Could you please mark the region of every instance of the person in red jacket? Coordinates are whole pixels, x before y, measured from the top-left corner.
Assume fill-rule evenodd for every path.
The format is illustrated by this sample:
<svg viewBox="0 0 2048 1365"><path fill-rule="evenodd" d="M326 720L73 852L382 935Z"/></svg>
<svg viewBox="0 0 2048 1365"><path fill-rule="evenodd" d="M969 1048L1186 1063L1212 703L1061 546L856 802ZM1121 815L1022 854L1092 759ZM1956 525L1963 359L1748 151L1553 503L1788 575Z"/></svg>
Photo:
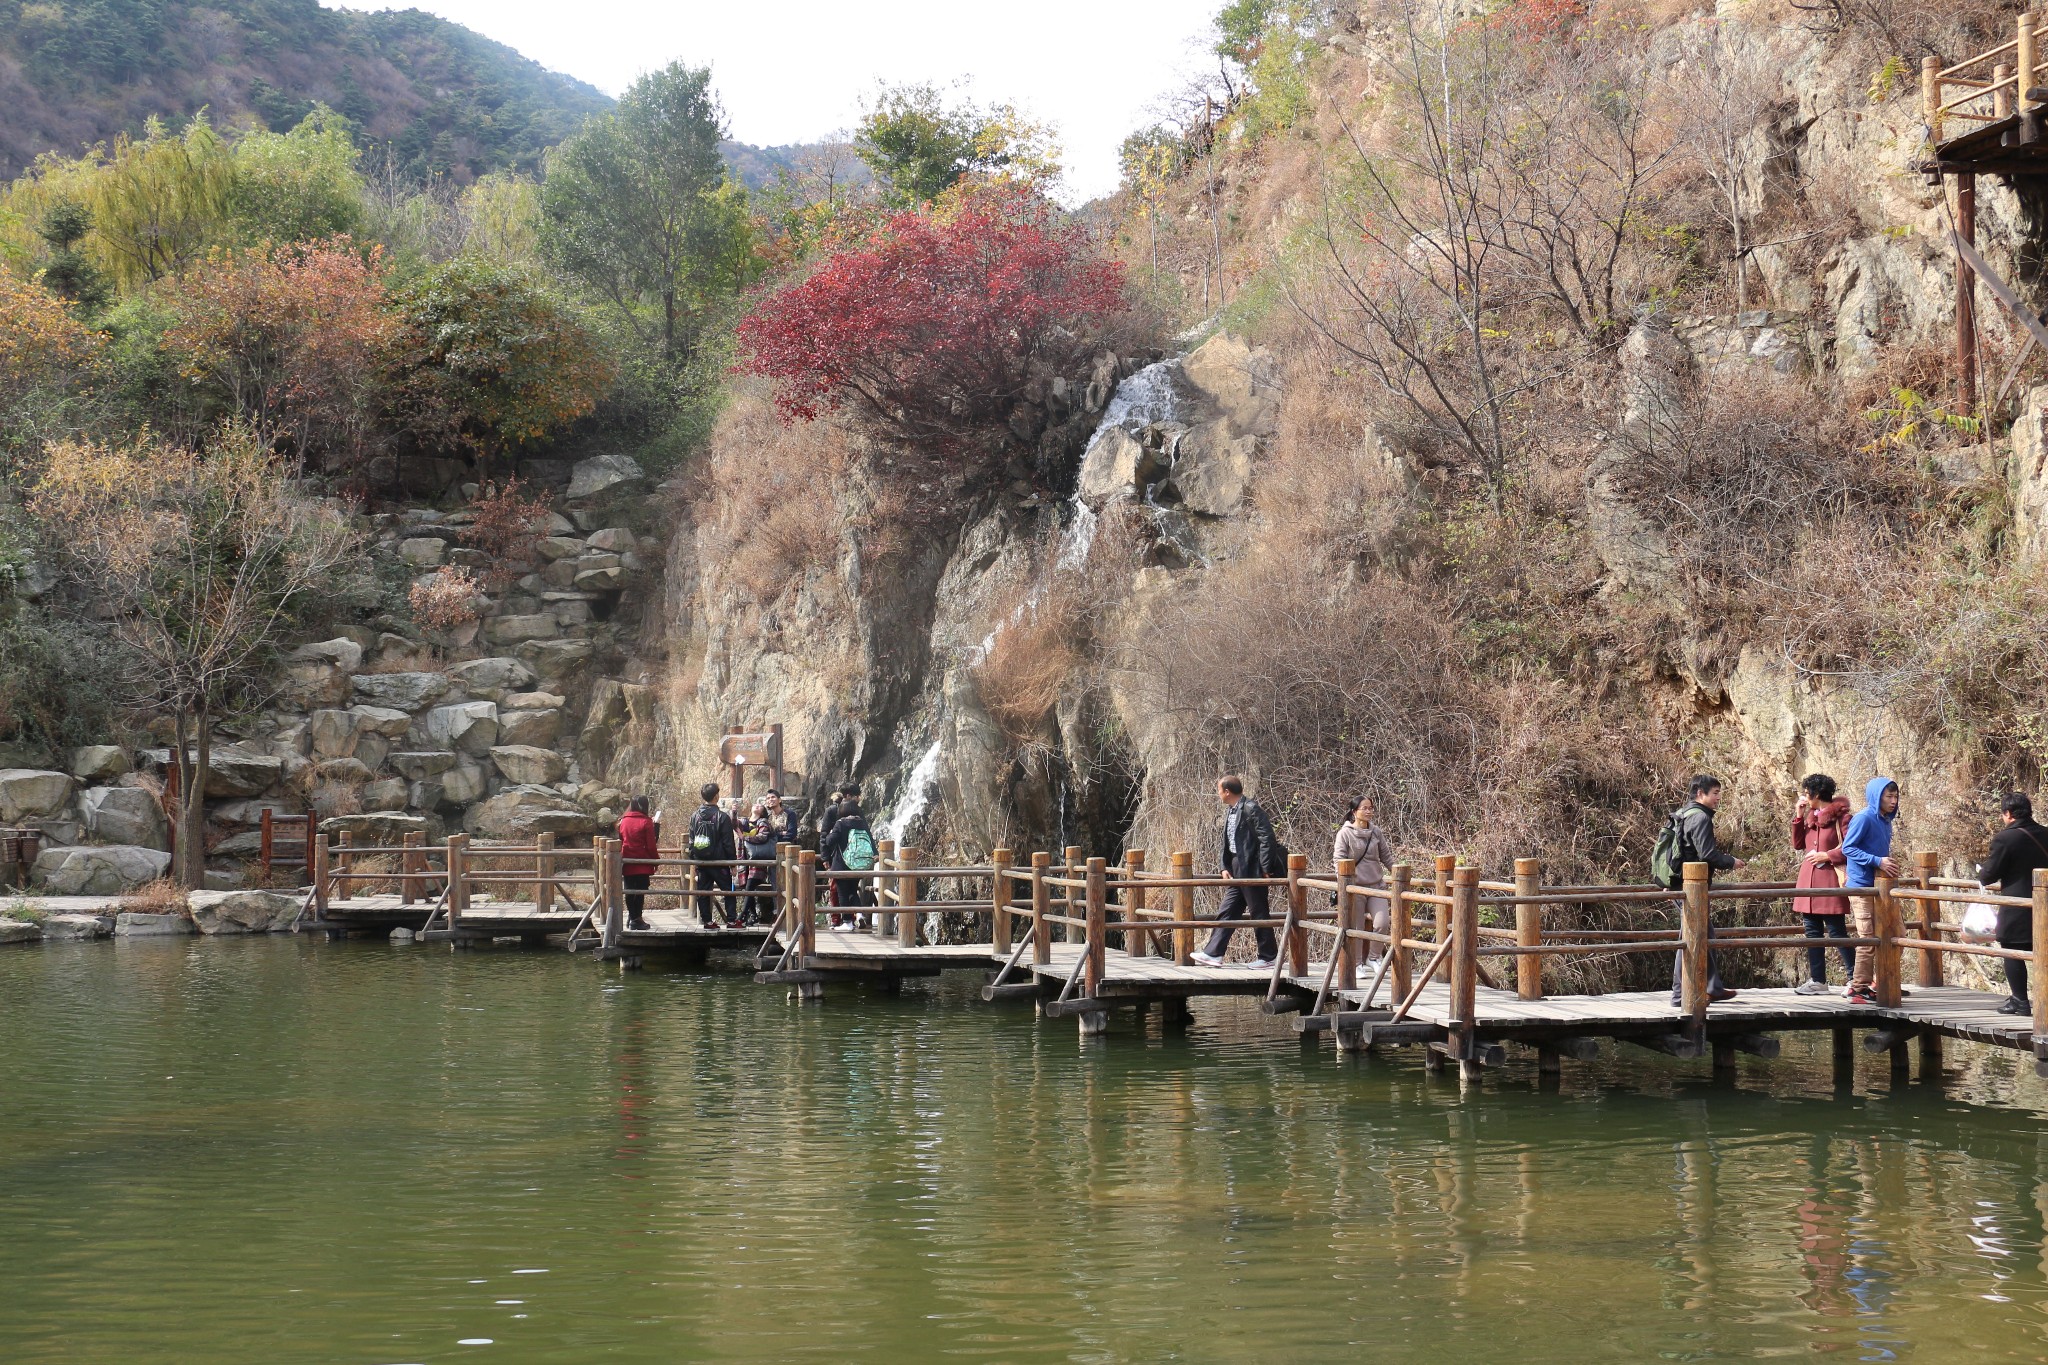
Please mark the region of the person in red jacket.
<svg viewBox="0 0 2048 1365"><path fill-rule="evenodd" d="M1804 778L1791 823L1791 845L1800 858L1796 885L1801 888L1834 888L1842 886L1841 869L1846 861L1841 846L1850 816L1849 801L1837 795L1837 784L1830 775L1816 773ZM1799 906L1808 939L1847 938L1845 923L1846 902L1832 898L1803 899ZM1819 945L1808 947L1808 980L1794 988L1801 995L1827 994L1825 949ZM1853 976L1853 954L1847 946L1837 945L1847 975Z"/></svg>
<svg viewBox="0 0 2048 1365"><path fill-rule="evenodd" d="M649 799L645 795L632 797L628 810L618 823L618 833L621 843L623 881L625 885L629 929L646 931L650 927L644 919L645 898L660 855L658 845L660 829L658 815L649 817Z"/></svg>

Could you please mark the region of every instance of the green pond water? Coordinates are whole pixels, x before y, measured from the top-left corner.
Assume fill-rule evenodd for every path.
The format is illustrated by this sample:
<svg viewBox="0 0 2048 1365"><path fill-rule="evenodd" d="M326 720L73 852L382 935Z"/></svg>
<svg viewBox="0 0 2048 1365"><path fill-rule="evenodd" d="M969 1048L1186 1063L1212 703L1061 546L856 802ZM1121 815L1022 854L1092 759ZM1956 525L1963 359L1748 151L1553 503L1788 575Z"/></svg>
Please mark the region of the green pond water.
<svg viewBox="0 0 2048 1365"><path fill-rule="evenodd" d="M1185 1034L1119 1019L1105 1039L979 1002L968 976L798 1008L741 975L653 970L626 977L561 953L318 944L292 939L55 945L0 952L0 1362L527 1362L739 1360L1651 1361L1834 1355L1846 1360L2040 1360L2048 1356L2044 1091L2023 1059L1951 1044L1944 1077L1894 1086L1877 1058L1838 1089L1821 1041L1717 1083L1698 1065L1629 1051L1542 1086L1530 1062L1471 1084L1425 1073L1414 1051L1341 1062L1241 1003L1203 1003Z"/></svg>

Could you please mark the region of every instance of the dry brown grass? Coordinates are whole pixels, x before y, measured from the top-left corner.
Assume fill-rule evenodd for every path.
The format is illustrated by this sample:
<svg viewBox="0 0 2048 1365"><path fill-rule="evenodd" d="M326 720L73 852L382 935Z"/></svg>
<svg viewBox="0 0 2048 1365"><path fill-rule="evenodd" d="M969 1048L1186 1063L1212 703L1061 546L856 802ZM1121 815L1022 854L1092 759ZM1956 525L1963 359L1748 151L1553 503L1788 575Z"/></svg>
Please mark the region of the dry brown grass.
<svg viewBox="0 0 2048 1365"><path fill-rule="evenodd" d="M161 877L138 887L120 898L117 906L120 911L128 913L185 915L188 911L187 890L168 877Z"/></svg>
<svg viewBox="0 0 2048 1365"><path fill-rule="evenodd" d="M705 474L698 497L700 547L707 559L721 563L733 582L764 603L812 572L832 567L842 550L839 510L854 452L850 436L830 419L793 427L782 422L758 385L742 385L721 417L704 460Z"/></svg>

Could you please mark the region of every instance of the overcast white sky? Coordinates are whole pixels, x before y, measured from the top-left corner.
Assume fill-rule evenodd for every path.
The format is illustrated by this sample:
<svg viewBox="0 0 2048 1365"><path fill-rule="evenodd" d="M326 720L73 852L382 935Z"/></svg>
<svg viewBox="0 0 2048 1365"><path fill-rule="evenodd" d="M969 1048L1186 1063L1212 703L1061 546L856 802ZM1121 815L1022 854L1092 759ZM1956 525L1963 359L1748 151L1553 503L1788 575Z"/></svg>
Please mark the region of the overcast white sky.
<svg viewBox="0 0 2048 1365"><path fill-rule="evenodd" d="M968 0L779 0L775 3L633 0L359 0L343 5L328 6L361 9L423 8L505 43L545 65L617 94L638 75L677 59L711 66L735 139L760 146L805 142L851 124L878 79L892 84L970 78L969 93L982 103L1012 102L1059 128L1069 170L1066 196L1076 202L1116 188L1116 148L1179 76L1200 64L1200 39L1223 0L1041 0L1031 5L994 5Z"/></svg>

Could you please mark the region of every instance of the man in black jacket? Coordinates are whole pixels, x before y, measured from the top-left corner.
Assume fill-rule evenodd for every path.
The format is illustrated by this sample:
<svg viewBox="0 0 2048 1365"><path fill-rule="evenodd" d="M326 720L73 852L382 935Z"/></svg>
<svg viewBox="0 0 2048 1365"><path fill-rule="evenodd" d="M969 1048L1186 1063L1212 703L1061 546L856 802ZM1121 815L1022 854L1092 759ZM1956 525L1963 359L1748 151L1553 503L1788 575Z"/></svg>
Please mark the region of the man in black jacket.
<svg viewBox="0 0 2048 1365"><path fill-rule="evenodd" d="M2003 828L1993 837L1985 860L1977 868L1977 878L1987 887L1998 882L1999 895L2031 899L2034 870L2048 866L2048 829L2034 822L2030 797L2021 793L2010 793L2001 800ZM2033 944L2031 906L1998 906L1997 942L2003 948L2031 950ZM2031 1015L2027 964L2023 959L2002 959L2009 990L2009 999L1998 1007L2002 1014Z"/></svg>
<svg viewBox="0 0 2048 1365"><path fill-rule="evenodd" d="M1234 878L1263 878L1274 875L1279 856L1270 819L1256 801L1244 797L1242 780L1234 775L1221 778L1216 789L1225 811L1222 842L1222 864L1225 875ZM1270 912L1267 885L1232 885L1225 889L1218 918L1224 920L1246 918L1267 919ZM1204 949L1191 955L1196 962L1219 967L1236 929L1219 924ZM1277 939L1272 927L1258 926L1254 930L1260 957L1251 966L1270 969L1277 957Z"/></svg>
<svg viewBox="0 0 2048 1365"><path fill-rule="evenodd" d="M1719 847L1714 828L1715 815L1724 787L1717 777L1702 774L1693 778L1690 787L1690 801L1675 814L1679 826L1682 862L1706 862L1711 874L1746 867L1746 860L1736 858ZM1708 997L1711 1003L1735 998L1736 992L1725 987L1719 971L1718 954L1710 951L1708 955L1709 968ZM1674 1008L1682 1007L1683 950L1675 955L1671 1000Z"/></svg>
<svg viewBox="0 0 2048 1365"><path fill-rule="evenodd" d="M717 894L732 891L732 864L738 857L735 825L730 815L718 805L720 789L716 783L706 783L700 790L701 804L689 819L685 856L699 863L693 870L693 895L701 927L712 928L721 916L729 924L738 925L737 909L729 896ZM706 861L727 864L722 866L702 866Z"/></svg>

